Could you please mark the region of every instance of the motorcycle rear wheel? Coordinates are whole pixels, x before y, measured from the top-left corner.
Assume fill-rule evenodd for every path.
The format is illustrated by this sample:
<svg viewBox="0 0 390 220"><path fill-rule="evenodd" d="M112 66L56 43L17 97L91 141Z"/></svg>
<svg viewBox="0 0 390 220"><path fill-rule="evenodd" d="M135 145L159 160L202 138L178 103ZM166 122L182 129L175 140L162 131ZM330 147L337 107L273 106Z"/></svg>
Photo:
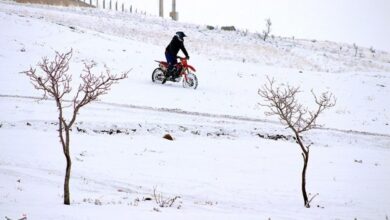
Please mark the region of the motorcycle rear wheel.
<svg viewBox="0 0 390 220"><path fill-rule="evenodd" d="M196 75L190 72L187 75L187 81L185 77L183 79L183 87L185 88L189 88L196 89L198 86L198 80Z"/></svg>
<svg viewBox="0 0 390 220"><path fill-rule="evenodd" d="M152 76L152 82L157 83L162 83L163 80L165 76L164 77L164 72L161 68L157 68L153 71Z"/></svg>

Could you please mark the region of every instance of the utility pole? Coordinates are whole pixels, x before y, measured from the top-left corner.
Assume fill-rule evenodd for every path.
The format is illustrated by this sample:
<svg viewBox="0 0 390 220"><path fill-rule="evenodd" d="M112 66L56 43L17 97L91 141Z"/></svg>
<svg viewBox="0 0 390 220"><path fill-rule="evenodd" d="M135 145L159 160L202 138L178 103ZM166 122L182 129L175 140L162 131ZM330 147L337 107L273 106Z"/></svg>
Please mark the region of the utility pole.
<svg viewBox="0 0 390 220"><path fill-rule="evenodd" d="M159 0L159 15L160 17L164 17L164 13L163 0Z"/></svg>
<svg viewBox="0 0 390 220"><path fill-rule="evenodd" d="M170 12L170 16L173 20L177 21L178 19L179 14L180 13L176 12L176 0L172 0L172 11Z"/></svg>

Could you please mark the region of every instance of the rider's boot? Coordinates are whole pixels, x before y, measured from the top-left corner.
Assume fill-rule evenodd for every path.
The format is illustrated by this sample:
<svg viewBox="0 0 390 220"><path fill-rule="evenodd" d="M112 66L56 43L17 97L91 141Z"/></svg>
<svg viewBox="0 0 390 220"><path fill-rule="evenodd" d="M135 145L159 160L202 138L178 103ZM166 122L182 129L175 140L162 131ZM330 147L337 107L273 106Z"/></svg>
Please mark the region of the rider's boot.
<svg viewBox="0 0 390 220"><path fill-rule="evenodd" d="M167 79L170 77L172 77L173 79L174 75L174 68L173 66L169 66L167 70L167 72L162 82L162 84L166 83Z"/></svg>
<svg viewBox="0 0 390 220"><path fill-rule="evenodd" d="M165 84L170 75L171 69L169 66L165 75L164 76L164 80L163 78L162 84Z"/></svg>

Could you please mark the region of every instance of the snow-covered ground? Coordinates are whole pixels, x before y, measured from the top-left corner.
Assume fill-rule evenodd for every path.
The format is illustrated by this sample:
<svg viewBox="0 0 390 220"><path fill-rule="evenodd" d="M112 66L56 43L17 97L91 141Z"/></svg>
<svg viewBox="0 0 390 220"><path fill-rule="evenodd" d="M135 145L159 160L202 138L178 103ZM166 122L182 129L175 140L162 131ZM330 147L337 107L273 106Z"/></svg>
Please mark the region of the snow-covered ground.
<svg viewBox="0 0 390 220"><path fill-rule="evenodd" d="M316 41L279 38L264 43L252 33L211 31L205 27L168 21L158 18L90 9L51 7L15 4L8 1L0 1L0 70L0 218L20 219L24 213L30 219L148 219L152 218L175 219L385 219L390 216L390 131L390 100L390 54L379 51L373 53L362 47L356 57L352 45ZM65 162L56 132L56 110L54 102L37 100L41 95L21 72L36 64L44 56L53 57L55 51L64 52L72 48L74 52L70 70L76 83L84 60L95 60L101 69L105 63L115 73L132 69L128 78L117 85L101 100L82 109L72 134L71 151L73 162L71 185L72 206L62 206L62 190ZM308 137L313 143L308 173L308 190L312 195L319 193L310 209L304 208L300 190L301 155L298 147L290 137L288 132L276 119L265 116L257 91L265 82L267 76L273 77L280 83L301 86L303 103L312 106L311 88L317 93L329 90L338 98L336 106L323 114L319 121L324 126L309 133ZM151 72L156 66L155 60L164 59L163 50L176 30L184 30L189 37L185 41L191 57L190 63L196 67L200 84L198 90L188 90L177 84L156 85L151 82ZM180 196L172 208L159 208L154 201L144 200L152 197L154 188L166 198ZM282 134L288 139L270 140L259 136ZM161 138L167 132L176 138L171 142Z"/></svg>

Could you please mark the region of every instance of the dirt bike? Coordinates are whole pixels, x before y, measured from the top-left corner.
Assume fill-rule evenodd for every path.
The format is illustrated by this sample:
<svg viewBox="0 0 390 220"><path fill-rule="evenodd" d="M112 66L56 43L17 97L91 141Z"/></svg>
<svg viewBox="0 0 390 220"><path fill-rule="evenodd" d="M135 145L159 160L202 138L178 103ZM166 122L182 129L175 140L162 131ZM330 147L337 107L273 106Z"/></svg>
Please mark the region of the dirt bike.
<svg viewBox="0 0 390 220"><path fill-rule="evenodd" d="M193 67L187 63L187 59L182 57L178 57L181 61L175 65L174 68L174 76L167 76L168 72L168 63L164 61L159 61L155 60L158 64L159 62L159 67L154 70L152 74L152 81L155 83L159 83L163 84L166 81L178 82L183 81L183 87L185 88L189 88L196 89L198 85L198 80L195 74L193 73L197 70Z"/></svg>

